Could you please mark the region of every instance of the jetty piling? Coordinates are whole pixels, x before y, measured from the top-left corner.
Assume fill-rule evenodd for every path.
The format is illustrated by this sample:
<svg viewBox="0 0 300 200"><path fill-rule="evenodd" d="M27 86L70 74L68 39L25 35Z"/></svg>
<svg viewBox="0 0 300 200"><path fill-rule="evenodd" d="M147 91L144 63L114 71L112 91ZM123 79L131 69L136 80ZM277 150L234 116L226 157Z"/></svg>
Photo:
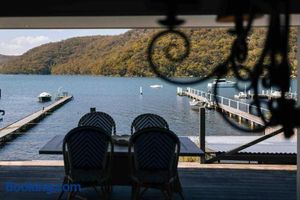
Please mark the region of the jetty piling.
<svg viewBox="0 0 300 200"><path fill-rule="evenodd" d="M199 110L199 119L200 121L199 126L200 124L199 131L199 140L200 148L205 154L205 137L206 133L205 122L206 121L205 118L205 109L204 107L200 107ZM204 157L206 156L202 156L200 159L200 163L205 163L206 158Z"/></svg>

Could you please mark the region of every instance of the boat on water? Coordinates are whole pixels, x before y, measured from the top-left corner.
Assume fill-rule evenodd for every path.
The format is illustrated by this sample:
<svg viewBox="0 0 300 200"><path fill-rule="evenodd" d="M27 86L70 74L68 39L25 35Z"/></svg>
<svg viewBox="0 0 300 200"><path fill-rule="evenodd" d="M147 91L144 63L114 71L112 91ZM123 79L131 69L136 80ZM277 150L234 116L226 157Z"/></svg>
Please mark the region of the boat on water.
<svg viewBox="0 0 300 200"><path fill-rule="evenodd" d="M234 98L239 99L248 99L250 96L250 92L249 90L247 95L246 89L246 85L244 91L245 92L240 92L236 95L234 95Z"/></svg>
<svg viewBox="0 0 300 200"><path fill-rule="evenodd" d="M213 107L213 103L208 101L199 101L194 99L191 101L189 101L190 107L192 110L199 111L200 106L201 107L204 107L208 109L212 109Z"/></svg>
<svg viewBox="0 0 300 200"><path fill-rule="evenodd" d="M191 101L189 101L190 107L192 110L199 110L200 106L202 106L202 103L201 102L194 99Z"/></svg>
<svg viewBox="0 0 300 200"><path fill-rule="evenodd" d="M279 91L271 91L270 96L271 99L276 99L281 97L281 93L283 92Z"/></svg>
<svg viewBox="0 0 300 200"><path fill-rule="evenodd" d="M240 92L236 95L234 95L234 98L239 99L248 99L248 94L244 92Z"/></svg>
<svg viewBox="0 0 300 200"><path fill-rule="evenodd" d="M213 82L209 83L208 83L207 87L209 88L207 89L211 89L216 86L220 88L228 88L235 87L236 83L236 82L225 80L227 79L214 79Z"/></svg>
<svg viewBox="0 0 300 200"><path fill-rule="evenodd" d="M155 84L157 85L150 85L151 88L163 88L163 85Z"/></svg>
<svg viewBox="0 0 300 200"><path fill-rule="evenodd" d="M40 102L44 102L51 101L52 95L51 94L46 92L42 92L42 93L38 95L38 101Z"/></svg>
<svg viewBox="0 0 300 200"><path fill-rule="evenodd" d="M62 91L62 87L60 87L57 92L55 99L56 100L58 100L64 97L67 97L69 95L68 92L64 91Z"/></svg>

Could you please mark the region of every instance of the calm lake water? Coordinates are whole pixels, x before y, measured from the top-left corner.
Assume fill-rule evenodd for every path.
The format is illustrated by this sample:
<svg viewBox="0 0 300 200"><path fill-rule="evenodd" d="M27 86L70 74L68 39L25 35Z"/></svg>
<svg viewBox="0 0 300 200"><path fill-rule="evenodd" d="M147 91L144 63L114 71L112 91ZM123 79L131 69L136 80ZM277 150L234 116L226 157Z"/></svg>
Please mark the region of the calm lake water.
<svg viewBox="0 0 300 200"><path fill-rule="evenodd" d="M89 111L90 107L96 107L97 110L106 112L114 118L117 126L117 133L124 134L130 134L130 124L136 116L143 113L154 113L160 115L166 119L170 127L176 134L181 135L197 136L199 131L199 118L198 113L190 109L189 104L189 99L186 97L180 97L176 95L176 90L177 86L168 84L156 78L121 78L90 76L57 76L35 75L0 75L0 87L2 90L2 97L0 101L0 109L4 109L6 113L0 126L3 127L20 119L50 104L37 102L37 97L41 92L46 91L55 96L59 87L63 87L63 90L68 92L74 95L74 99L57 110L51 115L47 117L29 131L3 146L0 150L0 160L25 160L48 159L61 159L61 156L39 155L38 150L56 135L60 134L64 135L71 129L77 126L80 117ZM222 118L219 114L212 110L207 110L206 121L207 135L247 135L231 128ZM224 89L222 92L223 95L232 97L235 92L231 89ZM196 88L206 90L207 82L192 87ZM149 88L154 84L162 84L163 88L157 89ZM143 87L143 95L139 94L140 87Z"/></svg>

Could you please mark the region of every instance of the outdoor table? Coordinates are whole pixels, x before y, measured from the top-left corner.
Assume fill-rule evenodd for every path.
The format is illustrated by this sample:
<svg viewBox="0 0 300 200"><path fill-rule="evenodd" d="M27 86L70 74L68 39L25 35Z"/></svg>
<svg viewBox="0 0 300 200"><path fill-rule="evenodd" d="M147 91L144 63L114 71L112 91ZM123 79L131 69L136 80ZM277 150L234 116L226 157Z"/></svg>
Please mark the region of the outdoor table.
<svg viewBox="0 0 300 200"><path fill-rule="evenodd" d="M112 169L112 184L115 185L130 185L130 176L129 178L130 173L128 161L128 146L114 144L113 164ZM204 152L192 142L190 138L186 137L179 137L181 145L180 154L178 155L183 156L199 157L204 156ZM64 135L57 135L43 146L39 151L39 154L54 154L58 155L63 153L62 150Z"/></svg>

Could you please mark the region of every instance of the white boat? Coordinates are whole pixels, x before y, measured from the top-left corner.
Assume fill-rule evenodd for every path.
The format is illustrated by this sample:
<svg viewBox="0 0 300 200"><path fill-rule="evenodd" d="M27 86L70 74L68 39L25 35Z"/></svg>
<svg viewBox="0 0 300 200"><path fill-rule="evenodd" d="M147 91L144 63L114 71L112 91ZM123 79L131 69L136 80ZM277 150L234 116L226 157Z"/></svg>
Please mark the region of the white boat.
<svg viewBox="0 0 300 200"><path fill-rule="evenodd" d="M151 88L163 88L163 85L159 85L158 84L154 85L150 85Z"/></svg>
<svg viewBox="0 0 300 200"><path fill-rule="evenodd" d="M247 99L248 98L248 94L244 92L240 92L236 95L234 95L234 98L239 99Z"/></svg>
<svg viewBox="0 0 300 200"><path fill-rule="evenodd" d="M68 92L64 91L62 91L62 87L60 87L57 92L55 99L56 100L58 100L69 95Z"/></svg>
<svg viewBox="0 0 300 200"><path fill-rule="evenodd" d="M190 106L192 110L199 110L200 106L203 106L203 103L194 99L191 101L189 101Z"/></svg>
<svg viewBox="0 0 300 200"><path fill-rule="evenodd" d="M249 90L247 95L246 89L246 85L244 91L245 92L240 92L236 95L234 95L234 98L239 99L248 99L250 96L250 92Z"/></svg>
<svg viewBox="0 0 300 200"><path fill-rule="evenodd" d="M214 107L214 103L212 102L207 102L206 104L205 102L205 107L208 109L213 109Z"/></svg>
<svg viewBox="0 0 300 200"><path fill-rule="evenodd" d="M218 86L216 87L225 88L235 87L236 83L236 82L225 80L227 79L214 79L212 83L208 83L207 87L210 89L211 89L215 87L216 84Z"/></svg>
<svg viewBox="0 0 300 200"><path fill-rule="evenodd" d="M52 94L45 92L41 92L43 93L39 94L38 99L39 102L44 102L51 101L52 96L50 95Z"/></svg>
<svg viewBox="0 0 300 200"><path fill-rule="evenodd" d="M281 91L271 91L270 96L270 98L276 98L274 99L279 98L281 97Z"/></svg>

